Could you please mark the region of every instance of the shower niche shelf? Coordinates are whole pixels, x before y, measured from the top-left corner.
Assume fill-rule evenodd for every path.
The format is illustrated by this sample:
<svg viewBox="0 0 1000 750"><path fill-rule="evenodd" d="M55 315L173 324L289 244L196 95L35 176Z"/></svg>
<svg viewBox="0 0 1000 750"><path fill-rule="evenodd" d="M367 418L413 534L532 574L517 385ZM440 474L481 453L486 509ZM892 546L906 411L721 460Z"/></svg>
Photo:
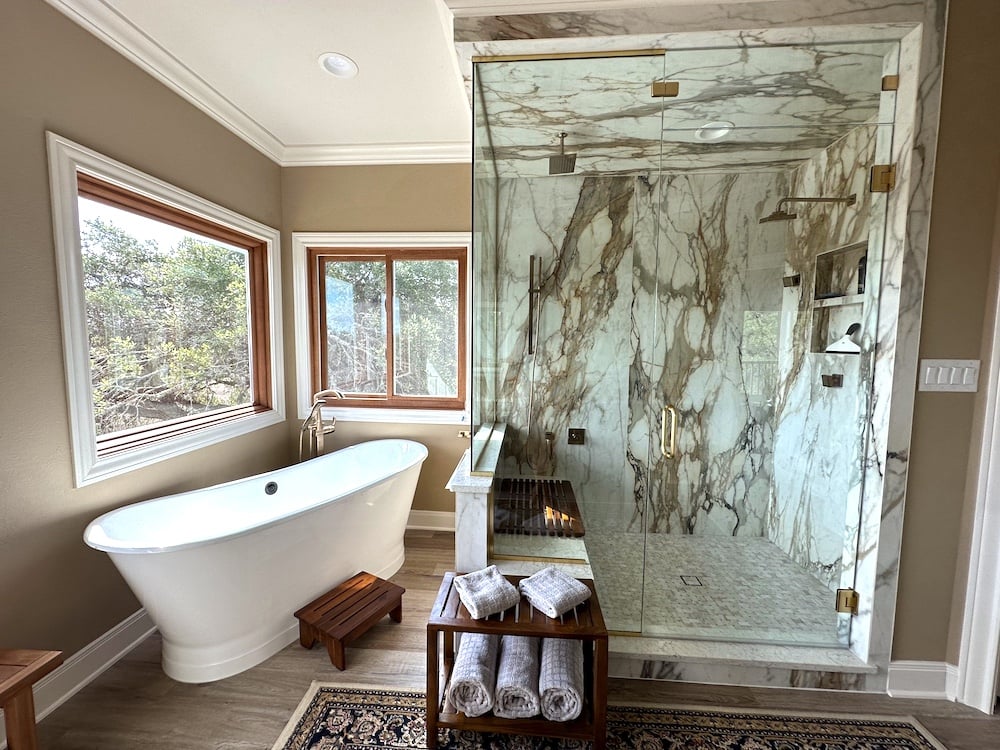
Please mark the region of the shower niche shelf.
<svg viewBox="0 0 1000 750"><path fill-rule="evenodd" d="M867 240L841 246L819 254L816 259L815 276L812 305L813 311L811 350L815 352L826 352L828 347L842 337L853 324L860 323L865 295L867 260Z"/></svg>

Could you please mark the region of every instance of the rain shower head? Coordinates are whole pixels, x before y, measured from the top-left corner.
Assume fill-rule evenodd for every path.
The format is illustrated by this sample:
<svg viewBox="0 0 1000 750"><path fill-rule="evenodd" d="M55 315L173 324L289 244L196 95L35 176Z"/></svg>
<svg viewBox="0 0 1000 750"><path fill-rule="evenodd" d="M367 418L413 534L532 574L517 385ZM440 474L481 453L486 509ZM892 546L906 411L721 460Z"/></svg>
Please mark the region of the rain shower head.
<svg viewBox="0 0 1000 750"><path fill-rule="evenodd" d="M776 209L775 211L759 220L760 224L776 221L785 221L797 218L797 214L789 213L787 211Z"/></svg>
<svg viewBox="0 0 1000 750"><path fill-rule="evenodd" d="M819 203L843 203L849 205L853 205L856 201L856 194L852 194L846 197L799 197L791 196L780 199L777 204L775 211L759 220L760 224L770 222L791 220L797 218L797 214L787 212L783 207L785 203L796 202Z"/></svg>
<svg viewBox="0 0 1000 750"><path fill-rule="evenodd" d="M565 138L569 135L565 132L559 133L560 141L560 154L549 156L549 175L569 174L574 172L575 168L576 157L576 153L565 154Z"/></svg>

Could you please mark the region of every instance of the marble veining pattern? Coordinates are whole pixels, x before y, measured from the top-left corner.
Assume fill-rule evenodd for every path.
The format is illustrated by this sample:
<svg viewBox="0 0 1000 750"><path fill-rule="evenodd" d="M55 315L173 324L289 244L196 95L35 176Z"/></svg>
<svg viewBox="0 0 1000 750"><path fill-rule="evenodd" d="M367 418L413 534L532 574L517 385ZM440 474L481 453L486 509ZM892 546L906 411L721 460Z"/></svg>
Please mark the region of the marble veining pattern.
<svg viewBox="0 0 1000 750"><path fill-rule="evenodd" d="M639 661L641 676L799 686L884 690L890 650L916 360L937 123L946 2L939 0L909 0L874 3L863 0L785 0L773 3L682 7L572 14L538 14L508 18L462 19L456 26L456 40L468 74L469 54L500 54L530 51L621 49L658 46L684 48L732 43L739 45L798 43L809 40L902 39L899 61L900 83L891 156L900 176L896 189L883 200L889 217L885 238L876 338L877 352L873 366L876 385L866 438L865 493L858 536L857 587L872 598L863 597L861 612L852 620L851 643L859 657L882 667L878 674L845 676L819 670L734 668L710 674L662 660ZM629 379L637 391L649 385L636 378Z"/></svg>
<svg viewBox="0 0 1000 750"><path fill-rule="evenodd" d="M612 174L651 168L693 170L775 170L779 164L808 159L853 127L878 117L884 58L896 43L883 41L837 45L821 44L775 47L717 47L696 50L668 49L664 55L570 60L503 61L479 63L475 70L476 104L488 130L488 156L499 176L539 176L547 174L547 156L556 152L559 132L567 132L566 150L577 154L578 173ZM698 129L707 122L730 121L735 129L723 142L706 142L699 138ZM656 80L676 81L680 90L676 97L652 98L649 87Z"/></svg>

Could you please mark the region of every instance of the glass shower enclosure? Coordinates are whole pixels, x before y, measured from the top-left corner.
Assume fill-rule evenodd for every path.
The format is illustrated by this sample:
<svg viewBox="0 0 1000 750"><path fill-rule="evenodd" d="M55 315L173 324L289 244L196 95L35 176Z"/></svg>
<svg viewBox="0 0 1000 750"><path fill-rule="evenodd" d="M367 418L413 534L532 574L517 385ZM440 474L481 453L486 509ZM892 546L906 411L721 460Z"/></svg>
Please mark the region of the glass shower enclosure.
<svg viewBox="0 0 1000 750"><path fill-rule="evenodd" d="M473 419L475 425L507 425L494 476L493 555L539 561L559 560L590 567L611 630L654 636L839 647L849 642L849 594L853 586L863 482L865 432L872 401L872 365L886 208L884 194L872 189L873 169L891 148L898 41L636 52L610 56L474 60Z"/></svg>

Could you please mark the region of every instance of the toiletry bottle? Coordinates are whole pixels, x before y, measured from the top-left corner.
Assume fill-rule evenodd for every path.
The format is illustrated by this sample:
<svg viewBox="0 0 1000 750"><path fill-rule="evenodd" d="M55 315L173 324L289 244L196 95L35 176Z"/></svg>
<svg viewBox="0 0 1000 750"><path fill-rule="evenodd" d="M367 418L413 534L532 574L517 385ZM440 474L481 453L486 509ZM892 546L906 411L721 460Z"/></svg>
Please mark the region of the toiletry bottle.
<svg viewBox="0 0 1000 750"><path fill-rule="evenodd" d="M860 294L864 293L865 288L867 256L863 255L858 262L857 289L857 293Z"/></svg>

